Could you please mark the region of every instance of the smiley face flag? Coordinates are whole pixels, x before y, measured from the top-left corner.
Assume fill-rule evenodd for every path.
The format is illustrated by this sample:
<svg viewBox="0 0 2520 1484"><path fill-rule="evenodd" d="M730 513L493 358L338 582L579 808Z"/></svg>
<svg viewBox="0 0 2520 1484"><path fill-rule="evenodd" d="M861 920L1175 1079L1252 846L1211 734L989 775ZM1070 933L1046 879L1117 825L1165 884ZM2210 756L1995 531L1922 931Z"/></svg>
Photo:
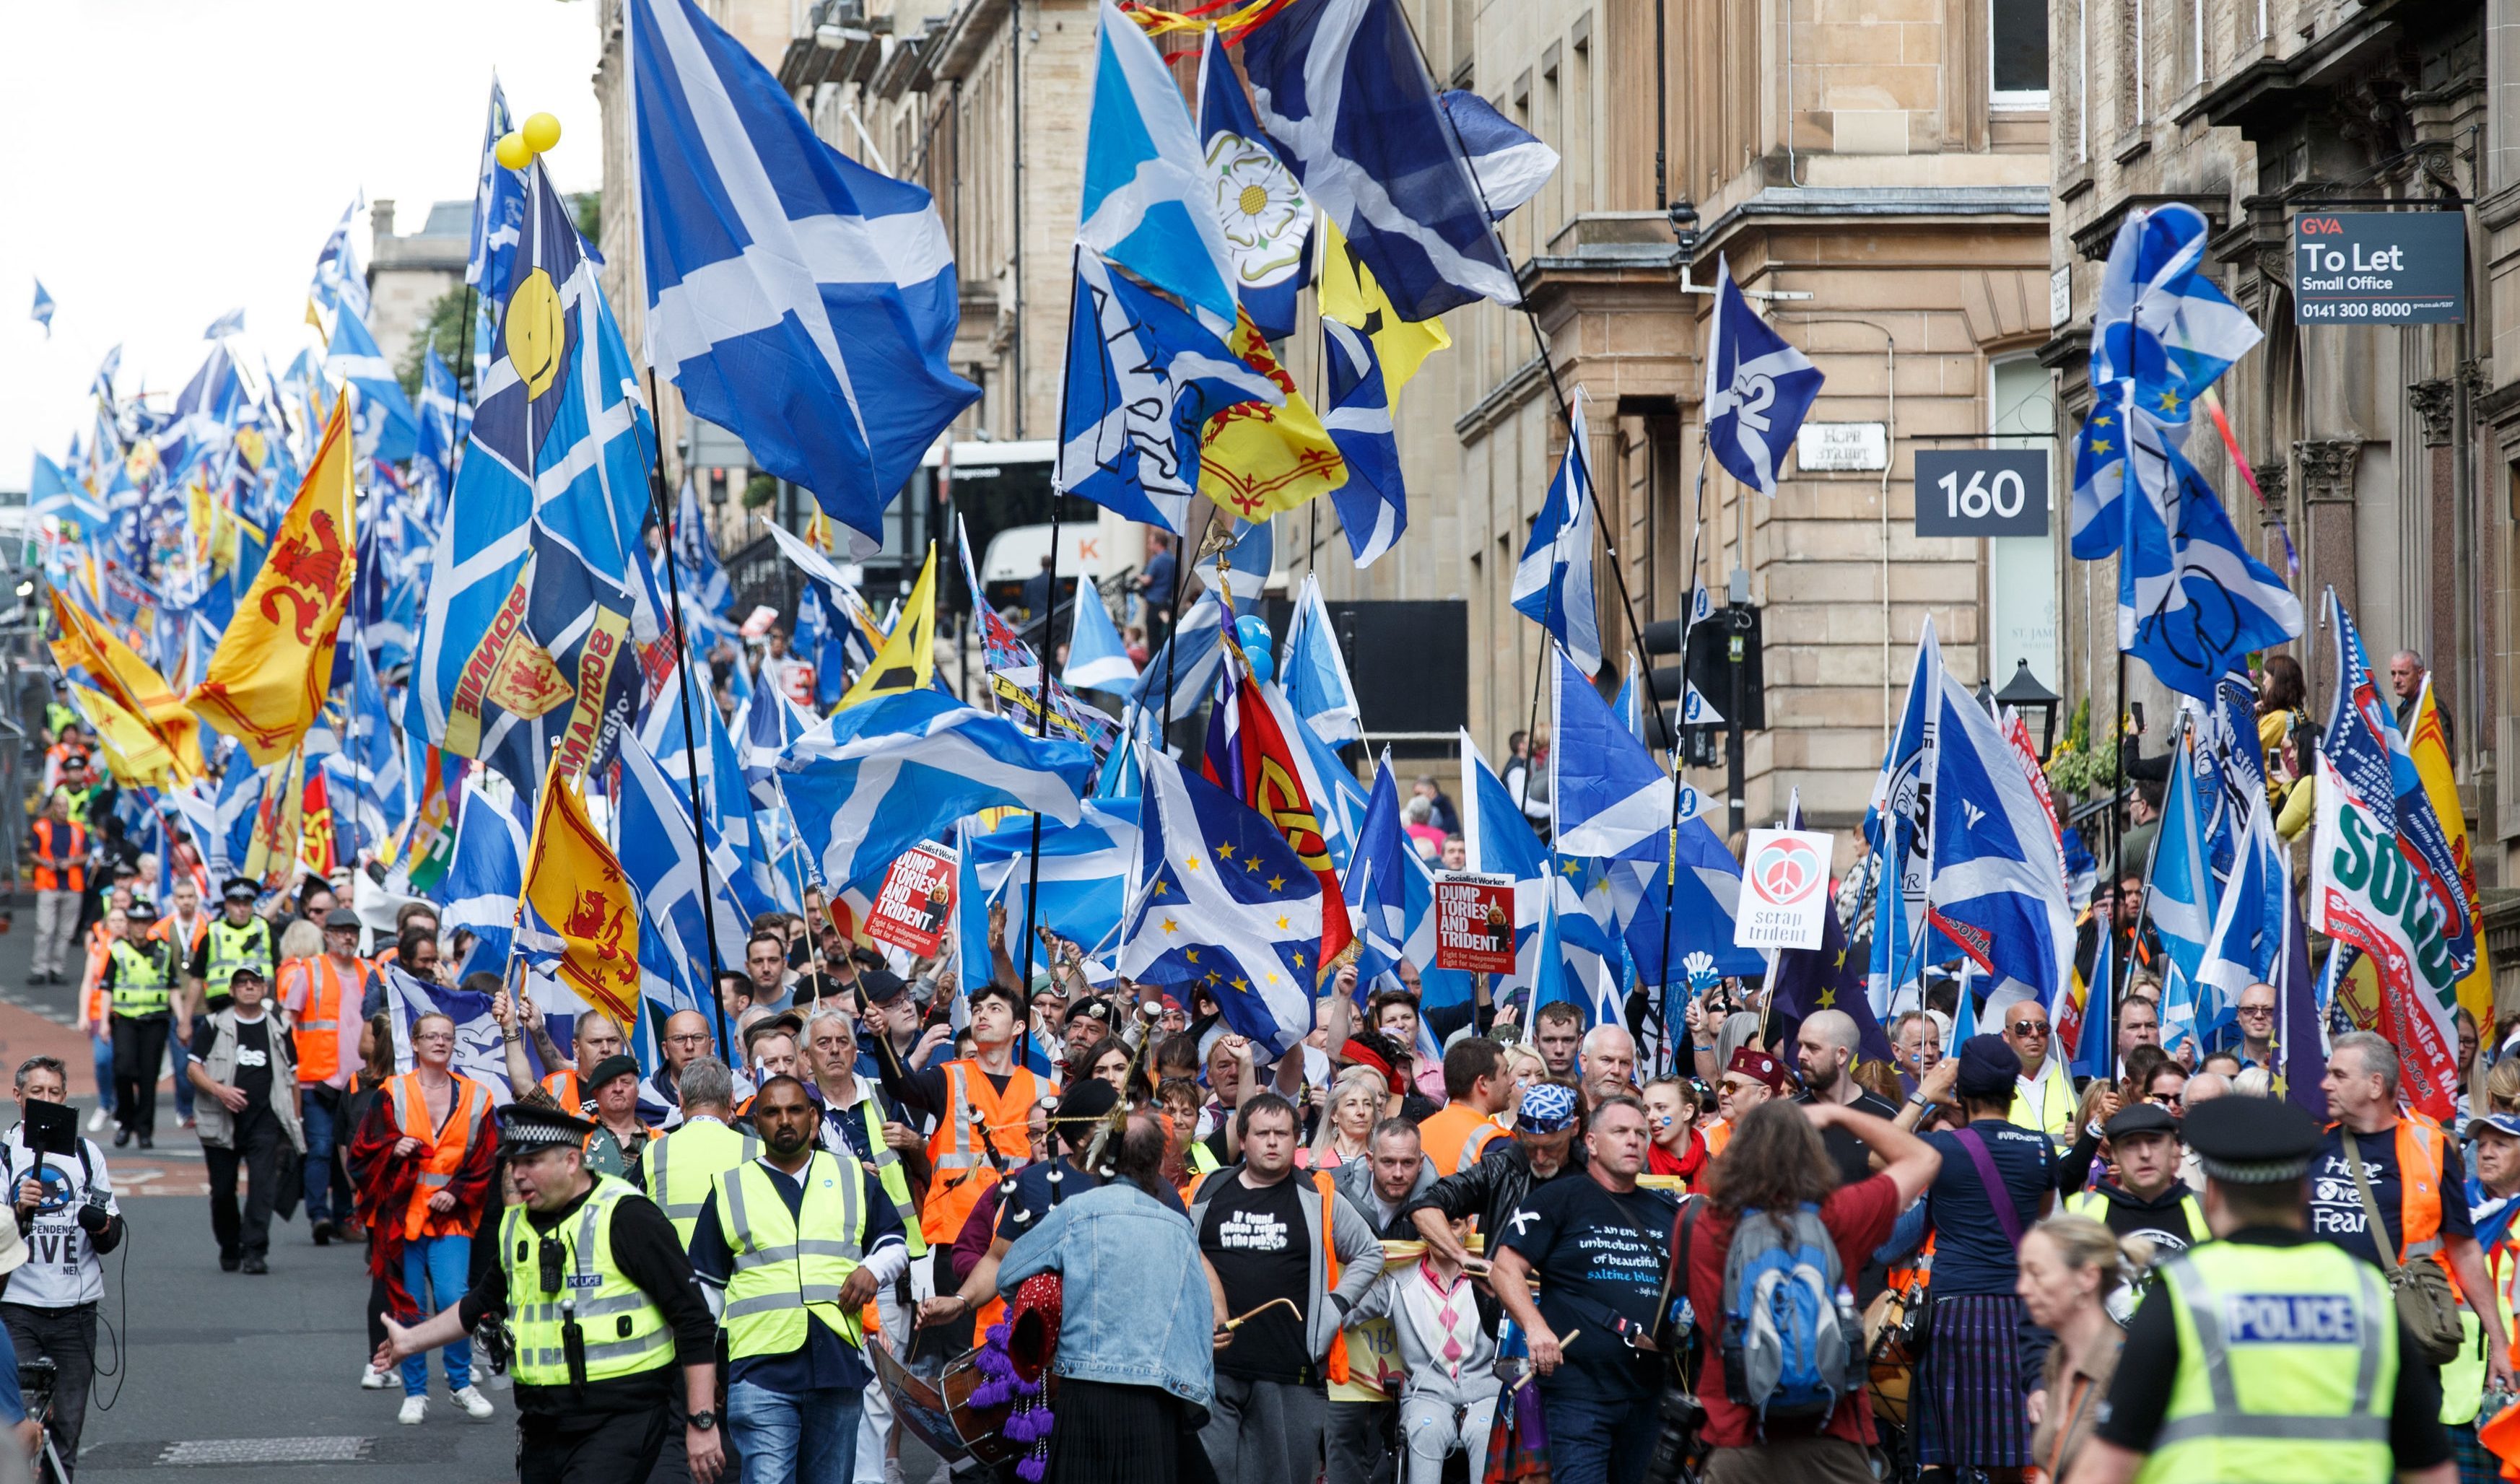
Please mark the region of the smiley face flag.
<svg viewBox="0 0 2520 1484"><path fill-rule="evenodd" d="M639 933L636 895L608 843L590 821L575 778L556 756L543 786L525 864L517 941L530 960L552 967L562 985L626 1029L635 1026L640 1003Z"/></svg>

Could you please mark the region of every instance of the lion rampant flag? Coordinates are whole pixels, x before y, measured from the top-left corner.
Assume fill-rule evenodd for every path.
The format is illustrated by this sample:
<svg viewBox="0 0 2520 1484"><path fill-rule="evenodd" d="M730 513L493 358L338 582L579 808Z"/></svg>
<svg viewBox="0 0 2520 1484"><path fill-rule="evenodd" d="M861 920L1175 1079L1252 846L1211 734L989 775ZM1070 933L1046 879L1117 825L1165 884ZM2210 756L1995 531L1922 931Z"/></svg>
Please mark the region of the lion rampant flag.
<svg viewBox="0 0 2520 1484"><path fill-rule="evenodd" d="M168 786L176 767L173 753L147 724L107 695L73 682L69 685L75 708L96 733L109 769L117 783L127 786Z"/></svg>
<svg viewBox="0 0 2520 1484"><path fill-rule="evenodd" d="M54 657L63 670L83 669L97 682L105 697L160 743L179 783L202 776L206 771L198 736L199 722L160 674L110 629L55 591L50 598L60 636L50 642Z"/></svg>
<svg viewBox="0 0 2520 1484"><path fill-rule="evenodd" d="M188 703L206 723L240 740L256 765L267 765L295 749L316 718L330 688L337 634L346 607L354 573L356 539L350 399L346 394L336 403L319 449L276 533L267 559L237 610Z"/></svg>
<svg viewBox="0 0 2520 1484"><path fill-rule="evenodd" d="M1246 312L1238 311L1238 322L1228 343L1253 369L1282 388L1285 405L1278 407L1257 401L1235 404L1217 413L1204 427L1198 488L1216 505L1247 521L1260 521L1344 485L1349 472L1329 433L1298 390L1293 379L1275 358Z"/></svg>
<svg viewBox="0 0 2520 1484"><path fill-rule="evenodd" d="M518 941L531 954L546 961L557 958L557 975L567 988L627 1030L636 1025L640 1004L639 928L636 894L608 844L588 818L576 776L564 771L556 756L542 788L524 871Z"/></svg>

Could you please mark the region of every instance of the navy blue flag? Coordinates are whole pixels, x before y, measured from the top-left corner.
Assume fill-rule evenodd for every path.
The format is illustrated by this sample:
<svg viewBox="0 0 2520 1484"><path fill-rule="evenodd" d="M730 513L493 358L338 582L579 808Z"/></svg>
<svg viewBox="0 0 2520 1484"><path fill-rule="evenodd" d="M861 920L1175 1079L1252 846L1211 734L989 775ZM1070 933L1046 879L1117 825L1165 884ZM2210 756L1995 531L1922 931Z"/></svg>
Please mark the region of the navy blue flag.
<svg viewBox="0 0 2520 1484"><path fill-rule="evenodd" d="M1855 1020L1860 1035L1859 1059L1891 1060L1893 1052L1886 1032L1871 1010L1868 990L1869 967L1868 959L1851 953L1848 938L1836 911L1823 911L1822 944L1816 950L1778 949L1770 978L1774 1011L1778 1020L1795 1025L1819 1010L1839 1010ZM1803 829L1798 798L1788 814L1787 829Z"/></svg>

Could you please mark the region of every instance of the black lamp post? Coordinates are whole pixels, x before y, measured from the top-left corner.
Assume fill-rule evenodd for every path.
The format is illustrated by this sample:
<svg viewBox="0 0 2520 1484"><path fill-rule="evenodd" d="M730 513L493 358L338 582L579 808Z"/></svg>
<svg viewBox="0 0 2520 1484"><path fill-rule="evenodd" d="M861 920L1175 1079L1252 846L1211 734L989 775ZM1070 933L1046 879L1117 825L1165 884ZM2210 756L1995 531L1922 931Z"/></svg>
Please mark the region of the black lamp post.
<svg viewBox="0 0 2520 1484"><path fill-rule="evenodd" d="M2040 742L2039 758L2043 765L2049 759L2053 748L2056 718L2062 697L2045 687L2033 673L2026 659L2018 660L2015 674L1994 697L1997 704L2024 713L2036 712L2039 719Z"/></svg>

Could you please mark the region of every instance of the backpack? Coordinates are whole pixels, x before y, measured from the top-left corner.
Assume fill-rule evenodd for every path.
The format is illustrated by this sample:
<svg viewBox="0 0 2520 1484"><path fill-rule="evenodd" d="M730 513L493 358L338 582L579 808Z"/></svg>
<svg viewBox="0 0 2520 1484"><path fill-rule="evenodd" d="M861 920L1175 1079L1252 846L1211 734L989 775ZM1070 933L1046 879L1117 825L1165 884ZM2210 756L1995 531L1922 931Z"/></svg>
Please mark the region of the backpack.
<svg viewBox="0 0 2520 1484"><path fill-rule="evenodd" d="M1763 1423L1772 1418L1825 1422L1840 1399L1865 1383L1866 1368L1860 1326L1833 1242L1815 1205L1807 1203L1785 1216L1755 1209L1743 1210L1727 1255L1721 1295L1727 1390L1732 1401L1754 1412Z"/></svg>

